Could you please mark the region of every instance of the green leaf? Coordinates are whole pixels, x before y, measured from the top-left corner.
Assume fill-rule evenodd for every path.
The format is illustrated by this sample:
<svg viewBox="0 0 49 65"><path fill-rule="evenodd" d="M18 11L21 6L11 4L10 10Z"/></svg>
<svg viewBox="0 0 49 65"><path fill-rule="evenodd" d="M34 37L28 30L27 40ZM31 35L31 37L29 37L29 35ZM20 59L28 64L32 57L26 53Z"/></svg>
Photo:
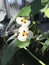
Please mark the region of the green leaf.
<svg viewBox="0 0 49 65"><path fill-rule="evenodd" d="M41 0L42 3L47 3L49 1L47 0Z"/></svg>
<svg viewBox="0 0 49 65"><path fill-rule="evenodd" d="M3 54L2 61L2 65L6 65L11 59L15 53L18 49L23 48L29 45L30 41L31 40L26 40L25 42L21 42L17 39L14 39L9 45L6 49L4 53Z"/></svg>
<svg viewBox="0 0 49 65"><path fill-rule="evenodd" d="M44 40L46 38L41 34L37 37L39 37L39 40ZM44 36L45 34L48 38L49 36L49 30L45 32L44 31Z"/></svg>
<svg viewBox="0 0 49 65"><path fill-rule="evenodd" d="M41 0L42 5L43 5L45 8L46 4L48 4L48 0Z"/></svg>
<svg viewBox="0 0 49 65"><path fill-rule="evenodd" d="M44 12L45 12L46 8L44 8L39 11Z"/></svg>
<svg viewBox="0 0 49 65"><path fill-rule="evenodd" d="M43 7L42 8L41 0L33 0L33 2L32 2L28 5L20 10L20 12L11 19L6 29L7 30L15 20L17 16L29 16L30 14L33 15L37 14ZM39 4L40 4L40 5L39 6Z"/></svg>
<svg viewBox="0 0 49 65"><path fill-rule="evenodd" d="M10 43L13 43L17 46L15 47L22 48L23 48L29 45L30 44L30 40L28 40L28 39L24 42L19 41L16 37L15 40Z"/></svg>
<svg viewBox="0 0 49 65"><path fill-rule="evenodd" d="M39 9L40 11L42 7L43 9L41 2L41 0L35 0L28 5L20 10L20 12L11 19L6 29L7 30L15 20L17 16L29 16L30 14L33 15L37 14L39 11ZM38 3L37 4L37 2L38 2ZM40 5L39 6L39 4L40 4Z"/></svg>
<svg viewBox="0 0 49 65"><path fill-rule="evenodd" d="M29 5L25 7L18 13L18 16L29 16L29 15L31 11L31 5Z"/></svg>
<svg viewBox="0 0 49 65"><path fill-rule="evenodd" d="M46 17L48 17L49 19L49 8L47 8L44 13Z"/></svg>
<svg viewBox="0 0 49 65"><path fill-rule="evenodd" d="M19 13L12 18L11 19L7 27L6 26L6 31L8 29L15 20L17 16L29 16L31 9L30 5L31 7L30 3L29 5L21 9Z"/></svg>
<svg viewBox="0 0 49 65"><path fill-rule="evenodd" d="M15 53L19 48L15 46L17 45L14 43L15 41L16 43L16 39L13 41L11 42L13 43L8 44L10 45L8 46L3 54L2 59L2 65L7 65L7 64L12 58Z"/></svg>
<svg viewBox="0 0 49 65"><path fill-rule="evenodd" d="M40 10L41 12L45 12L45 11L48 7L49 6L48 3L44 6L45 7Z"/></svg>
<svg viewBox="0 0 49 65"><path fill-rule="evenodd" d="M49 40L46 40L44 44L45 46L49 47Z"/></svg>
<svg viewBox="0 0 49 65"><path fill-rule="evenodd" d="M6 28L6 30L10 27L15 20L17 16L16 14L13 18L12 17L8 24Z"/></svg>
<svg viewBox="0 0 49 65"><path fill-rule="evenodd" d="M22 42L17 39L15 43L15 44L18 46L16 47L23 48L29 45L30 44L30 40L26 40L25 42Z"/></svg>
<svg viewBox="0 0 49 65"><path fill-rule="evenodd" d="M42 52L43 54L48 47L49 49L49 40L46 40L44 44L43 43Z"/></svg>
<svg viewBox="0 0 49 65"><path fill-rule="evenodd" d="M47 48L45 45L42 47L42 55L44 53Z"/></svg>
<svg viewBox="0 0 49 65"><path fill-rule="evenodd" d="M7 41L8 42L16 38L16 37L17 36L13 35L9 37Z"/></svg>

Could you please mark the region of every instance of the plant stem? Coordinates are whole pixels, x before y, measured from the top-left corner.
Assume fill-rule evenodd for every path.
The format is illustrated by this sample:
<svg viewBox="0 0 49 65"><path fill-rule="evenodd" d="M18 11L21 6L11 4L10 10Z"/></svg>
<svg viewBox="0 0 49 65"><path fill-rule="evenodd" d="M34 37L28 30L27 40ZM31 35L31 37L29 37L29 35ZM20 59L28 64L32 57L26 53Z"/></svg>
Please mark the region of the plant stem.
<svg viewBox="0 0 49 65"><path fill-rule="evenodd" d="M42 65L47 65L40 60L34 55L29 51L30 50L25 47L24 49L35 59Z"/></svg>
<svg viewBox="0 0 49 65"><path fill-rule="evenodd" d="M7 45L8 45L6 41L5 36L2 38L4 39L4 43Z"/></svg>
<svg viewBox="0 0 49 65"><path fill-rule="evenodd" d="M45 43L41 42L39 42L43 45Z"/></svg>
<svg viewBox="0 0 49 65"><path fill-rule="evenodd" d="M40 29L40 33L48 40L49 39Z"/></svg>

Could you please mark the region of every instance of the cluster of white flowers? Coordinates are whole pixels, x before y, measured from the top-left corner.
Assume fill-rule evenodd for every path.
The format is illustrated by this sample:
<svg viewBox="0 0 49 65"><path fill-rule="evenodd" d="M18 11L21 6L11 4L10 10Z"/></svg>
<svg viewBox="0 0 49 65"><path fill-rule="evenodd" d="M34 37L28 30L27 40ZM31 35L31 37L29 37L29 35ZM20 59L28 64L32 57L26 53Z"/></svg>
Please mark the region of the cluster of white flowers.
<svg viewBox="0 0 49 65"><path fill-rule="evenodd" d="M19 32L18 39L19 40L23 42L27 40L25 39L31 39L33 36L32 30L31 32L28 27L30 24L30 20L27 20L23 17L17 17L16 20L17 24L21 25L21 26L18 31Z"/></svg>

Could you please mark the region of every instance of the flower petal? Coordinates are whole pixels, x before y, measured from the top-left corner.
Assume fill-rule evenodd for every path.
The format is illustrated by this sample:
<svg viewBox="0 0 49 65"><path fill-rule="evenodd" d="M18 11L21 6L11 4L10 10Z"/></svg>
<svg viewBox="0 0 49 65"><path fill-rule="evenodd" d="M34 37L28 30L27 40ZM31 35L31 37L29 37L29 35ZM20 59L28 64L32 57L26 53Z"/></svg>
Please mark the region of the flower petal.
<svg viewBox="0 0 49 65"><path fill-rule="evenodd" d="M26 23L21 24L24 26L29 26L30 25L30 21L28 20L26 20Z"/></svg>
<svg viewBox="0 0 49 65"><path fill-rule="evenodd" d="M23 17L18 17L17 16L16 21L19 25L28 26L30 25L30 20L25 20L25 23L23 20L23 22L21 21L25 18Z"/></svg>
<svg viewBox="0 0 49 65"><path fill-rule="evenodd" d="M23 17L17 17L16 20L17 24L22 25L21 19L22 21Z"/></svg>
<svg viewBox="0 0 49 65"><path fill-rule="evenodd" d="M22 26L20 27L18 32L28 31L28 27Z"/></svg>
<svg viewBox="0 0 49 65"><path fill-rule="evenodd" d="M26 41L27 37L28 36L22 36L22 34L21 32L18 36L18 40L22 41L22 42Z"/></svg>
<svg viewBox="0 0 49 65"><path fill-rule="evenodd" d="M33 38L33 32L31 31L29 31L27 38L29 39Z"/></svg>

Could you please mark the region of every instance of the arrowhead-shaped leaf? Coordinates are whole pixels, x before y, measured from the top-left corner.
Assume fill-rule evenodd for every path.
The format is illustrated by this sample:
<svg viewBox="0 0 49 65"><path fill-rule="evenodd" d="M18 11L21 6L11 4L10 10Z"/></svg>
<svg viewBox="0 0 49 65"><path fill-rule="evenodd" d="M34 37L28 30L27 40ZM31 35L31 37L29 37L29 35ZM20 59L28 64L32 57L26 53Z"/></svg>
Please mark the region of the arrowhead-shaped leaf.
<svg viewBox="0 0 49 65"><path fill-rule="evenodd" d="M8 45L10 46L8 46L3 54L2 59L2 65L7 65L7 64L12 58L15 53L19 48L15 46L17 45L15 44L16 40L15 39L13 42Z"/></svg>
<svg viewBox="0 0 49 65"><path fill-rule="evenodd" d="M24 42L20 42L19 40L15 39L9 44L9 45L6 49L4 53L3 54L2 61L2 65L7 65L7 64L12 58L15 53L18 49L23 48L29 45L30 41L31 40L27 40Z"/></svg>

